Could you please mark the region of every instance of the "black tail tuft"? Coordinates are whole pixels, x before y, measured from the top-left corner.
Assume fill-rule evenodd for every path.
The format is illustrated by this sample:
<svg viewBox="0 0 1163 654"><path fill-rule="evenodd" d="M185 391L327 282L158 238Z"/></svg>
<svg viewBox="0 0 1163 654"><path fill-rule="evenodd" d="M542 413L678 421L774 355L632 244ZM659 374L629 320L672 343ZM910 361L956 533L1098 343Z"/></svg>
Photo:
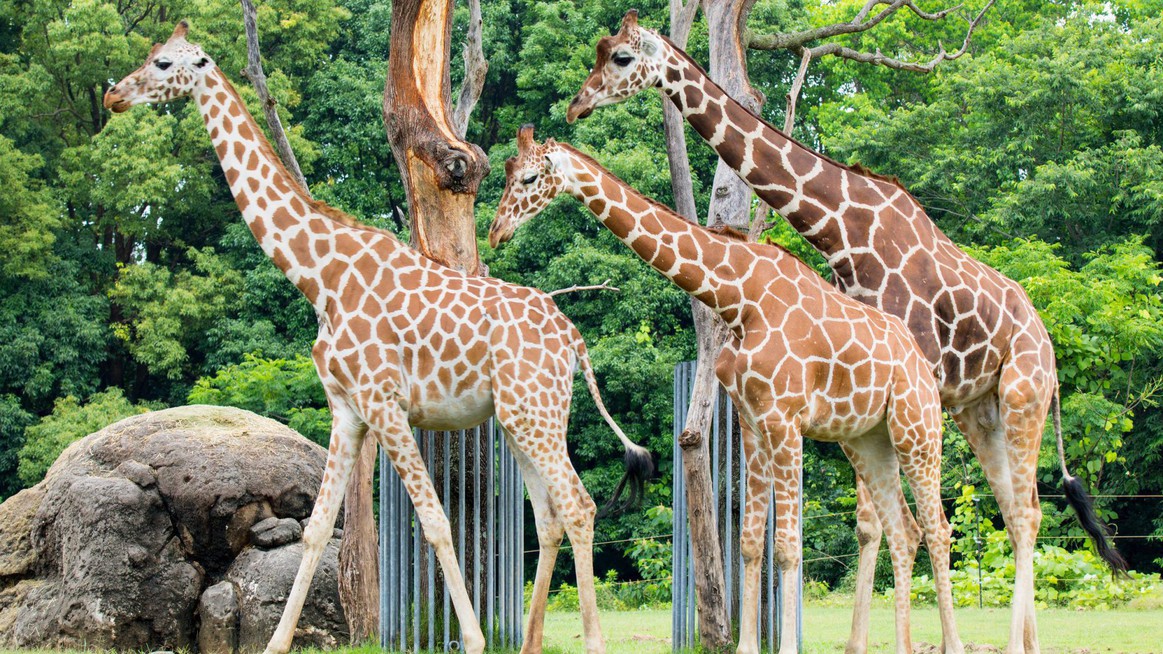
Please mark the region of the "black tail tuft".
<svg viewBox="0 0 1163 654"><path fill-rule="evenodd" d="M654 466L651 454L645 448L626 448L624 456L624 464L626 471L616 487L610 500L598 511L597 518L599 519L631 509L639 506L644 495L644 484L654 474ZM628 483L630 487L630 493L625 502L620 505L616 504Z"/></svg>
<svg viewBox="0 0 1163 654"><path fill-rule="evenodd" d="M1110 533L1108 527L1101 522L1094 510L1092 501L1083 486L1081 481L1076 477L1067 475L1063 477L1063 486L1067 500L1075 512L1081 525L1093 541L1099 555L1111 569L1116 574L1125 576L1129 568L1128 563L1111 543L1108 537Z"/></svg>

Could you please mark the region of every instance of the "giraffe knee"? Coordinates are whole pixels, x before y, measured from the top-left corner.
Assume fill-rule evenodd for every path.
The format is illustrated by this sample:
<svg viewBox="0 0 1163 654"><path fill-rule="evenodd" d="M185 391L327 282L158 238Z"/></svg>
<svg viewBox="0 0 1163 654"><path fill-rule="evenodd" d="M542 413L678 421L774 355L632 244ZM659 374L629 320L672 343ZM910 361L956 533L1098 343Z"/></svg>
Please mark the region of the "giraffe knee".
<svg viewBox="0 0 1163 654"><path fill-rule="evenodd" d="M873 521L858 521L856 527L856 536L860 549L870 545L878 545L882 537L883 530L879 522L875 520Z"/></svg>
<svg viewBox="0 0 1163 654"><path fill-rule="evenodd" d="M425 539L434 550L438 551L444 548L451 548L453 541L449 524L446 521L439 524L429 525L427 524L423 525L422 530Z"/></svg>
<svg viewBox="0 0 1163 654"><path fill-rule="evenodd" d="M798 567L802 554L798 543L794 543L789 539L785 537L776 537L774 545L774 550L773 554L778 567L782 570L788 570Z"/></svg>
<svg viewBox="0 0 1163 654"><path fill-rule="evenodd" d="M742 557L745 562L749 562L761 558L763 554L764 544L764 530L745 529L740 540L740 552Z"/></svg>

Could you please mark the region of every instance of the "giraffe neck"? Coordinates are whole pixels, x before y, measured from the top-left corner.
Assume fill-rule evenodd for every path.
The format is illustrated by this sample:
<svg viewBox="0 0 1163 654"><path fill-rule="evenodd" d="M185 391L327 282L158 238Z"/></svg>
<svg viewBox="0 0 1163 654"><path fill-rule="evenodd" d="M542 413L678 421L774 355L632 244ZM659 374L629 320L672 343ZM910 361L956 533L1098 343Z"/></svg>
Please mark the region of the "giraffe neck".
<svg viewBox="0 0 1163 654"><path fill-rule="evenodd" d="M264 252L307 297L314 305L325 283L322 269L337 249L336 236L342 230L351 230L350 225L320 209L289 174L252 116L220 69L215 67L193 94L236 202L247 224Z"/></svg>
<svg viewBox="0 0 1163 654"><path fill-rule="evenodd" d="M735 267L750 268L749 264L737 258L750 259L750 254L736 246L743 243L693 224L661 205L647 198L571 146L560 144L570 159L571 173L568 178L569 193L587 206L603 225L645 261L680 288L718 313L732 329L739 330L741 323L741 275L729 274L716 275L716 271L731 270Z"/></svg>
<svg viewBox="0 0 1163 654"><path fill-rule="evenodd" d="M679 109L692 126L762 199L785 219L831 262L852 242L865 242L858 232L868 232L874 222L865 215L863 220L846 221L842 209L846 204L845 190L854 185L862 189L871 185L877 186L881 203L902 191L894 184L862 175L794 141L758 117L726 93L685 53L667 41L666 65L661 73L661 90Z"/></svg>

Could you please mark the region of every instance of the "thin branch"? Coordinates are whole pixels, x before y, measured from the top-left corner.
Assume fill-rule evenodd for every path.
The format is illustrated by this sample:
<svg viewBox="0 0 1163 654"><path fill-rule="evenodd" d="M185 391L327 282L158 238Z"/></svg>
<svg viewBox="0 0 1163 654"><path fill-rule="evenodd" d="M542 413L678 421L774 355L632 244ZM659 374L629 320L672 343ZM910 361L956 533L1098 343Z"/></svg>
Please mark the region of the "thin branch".
<svg viewBox="0 0 1163 654"><path fill-rule="evenodd" d="M620 292L620 288L609 286L610 279L606 279L602 284L598 285L573 286L548 292L547 294L552 297L573 292L588 290L606 290L614 292Z"/></svg>
<svg viewBox="0 0 1163 654"><path fill-rule="evenodd" d="M907 8L920 18L930 21L939 21L951 12L961 7L960 4L932 13L925 12L917 7L913 0L868 0L852 21L833 24L793 33L777 34L756 34L748 33L746 37L747 47L753 49L769 50L794 48L819 39L848 34L863 32L871 29L902 8ZM888 5L870 19L864 20L872 9L879 5Z"/></svg>
<svg viewBox="0 0 1163 654"><path fill-rule="evenodd" d="M256 10L252 0L240 0L243 9L248 53L248 63L241 75L251 81L259 97L261 106L280 157L294 179L310 198L309 189L287 138L277 111L277 102L271 96L261 64L260 53L256 22Z"/></svg>
<svg viewBox="0 0 1163 654"><path fill-rule="evenodd" d="M465 64L465 74L451 118L452 125L460 139L465 139L470 116L482 92L488 68L488 63L483 54L482 37L482 20L479 0L468 0L470 12L469 25L463 49L463 57Z"/></svg>
<svg viewBox="0 0 1163 654"><path fill-rule="evenodd" d="M990 0L972 20L967 20L968 26L964 40L960 48L952 53L947 52L943 45L939 43L939 51L933 58L924 63L909 62L886 56L878 49L873 53L860 52L834 43L823 44L810 49L813 57L832 55L847 59L864 63L869 63L895 69L924 73L932 72L937 65L945 61L957 59L967 52L973 34L984 15L993 4L995 0Z"/></svg>
<svg viewBox="0 0 1163 654"><path fill-rule="evenodd" d="M807 48L802 48L801 60L797 75L786 97L787 101L785 117L784 133L790 136L794 125L795 111L798 98L811 60L813 55L811 49Z"/></svg>
<svg viewBox="0 0 1163 654"><path fill-rule="evenodd" d="M936 12L925 12L916 5L914 0L868 0L852 21L824 26L798 32L782 34L747 34L747 44L749 48L766 50L787 49L799 54L808 49L813 58L831 55L855 61L888 67L894 69L925 73L931 72L942 62L959 58L967 51L974 31L995 0L989 0L973 19L966 18L968 25L967 32L961 47L957 51L950 53L939 42L939 51L933 58L925 62L909 62L884 55L879 49L872 53L863 52L835 43L827 43L808 48L806 44L828 37L864 32L874 27L901 9L907 9L920 18L927 21L939 21L963 6L959 4ZM888 6L868 19L873 8L882 5Z"/></svg>

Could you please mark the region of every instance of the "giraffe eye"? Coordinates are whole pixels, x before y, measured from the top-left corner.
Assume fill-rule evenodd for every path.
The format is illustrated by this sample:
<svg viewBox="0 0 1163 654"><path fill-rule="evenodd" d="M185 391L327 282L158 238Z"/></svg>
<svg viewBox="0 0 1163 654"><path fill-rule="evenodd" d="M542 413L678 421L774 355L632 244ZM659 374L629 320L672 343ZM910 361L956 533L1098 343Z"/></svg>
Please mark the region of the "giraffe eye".
<svg viewBox="0 0 1163 654"><path fill-rule="evenodd" d="M612 62L621 67L627 66L634 61L634 57L624 52L619 52L612 57Z"/></svg>
<svg viewBox="0 0 1163 654"><path fill-rule="evenodd" d="M538 173L532 173L522 178L522 184L527 185L531 184L536 181L538 177Z"/></svg>
<svg viewBox="0 0 1163 654"><path fill-rule="evenodd" d="M172 66L172 62L168 61L160 60L155 62L155 66L162 71L166 70Z"/></svg>
<svg viewBox="0 0 1163 654"><path fill-rule="evenodd" d="M208 62L208 58L204 57L200 59L194 64L196 68L203 68Z"/></svg>

